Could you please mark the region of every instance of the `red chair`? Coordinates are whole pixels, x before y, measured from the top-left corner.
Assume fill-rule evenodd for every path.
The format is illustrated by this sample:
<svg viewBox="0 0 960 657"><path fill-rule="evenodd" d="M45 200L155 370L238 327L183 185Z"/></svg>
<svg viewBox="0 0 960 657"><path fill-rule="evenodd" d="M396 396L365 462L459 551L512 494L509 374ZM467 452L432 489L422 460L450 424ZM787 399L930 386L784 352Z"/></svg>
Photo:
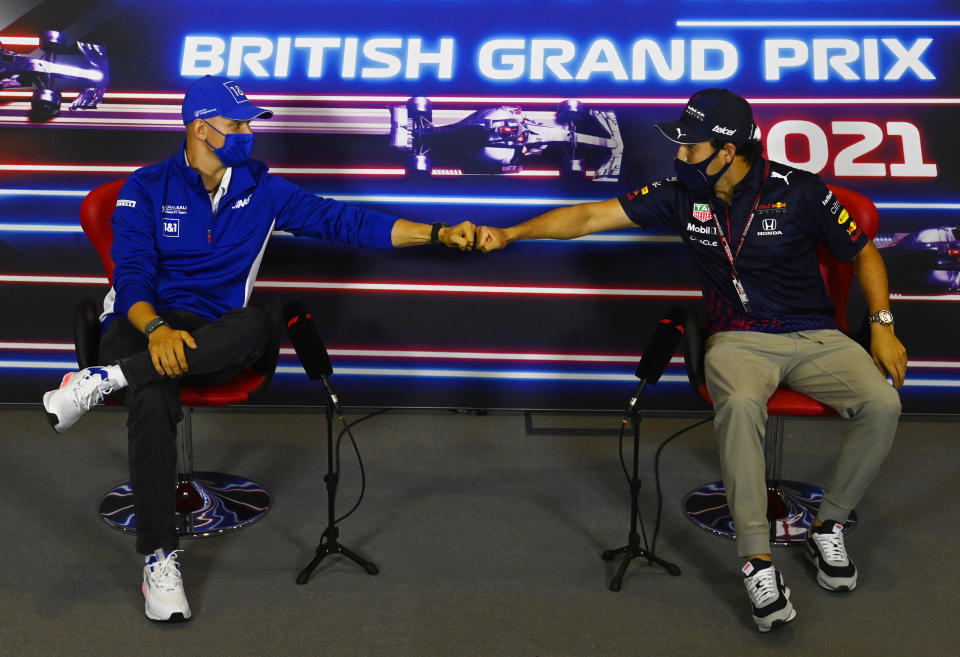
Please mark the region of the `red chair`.
<svg viewBox="0 0 960 657"><path fill-rule="evenodd" d="M783 428L786 417L796 416L815 417L836 417L837 413L831 408L803 394L781 385L767 402L768 419L766 423L764 445L768 498L767 517L771 527L771 544L782 546L803 541L816 514L824 492L822 488L809 484L781 478ZM722 481L716 481L693 490L684 498L683 505L688 518L703 529L719 535L735 538L732 514L728 506ZM847 305L855 268L851 262L839 263L825 246L819 245L818 260L827 291L834 304L836 321L846 333L851 334L847 319ZM691 383L700 396L712 405L704 378L704 332L702 324L697 318L702 313L698 309L688 314L693 320L688 320L685 362ZM877 232L878 214L876 207L867 197L847 189L831 185L831 189L859 227L872 239ZM854 511L845 525L845 531L852 529L858 520Z"/></svg>
<svg viewBox="0 0 960 657"><path fill-rule="evenodd" d="M273 329L264 357L225 384L205 387L181 386L180 397L183 413L180 435L180 465L176 491L177 531L183 537L208 536L239 528L262 518L271 507L270 494L258 483L234 475L193 469L192 423L191 418L194 407L222 406L246 402L268 385L276 367L279 351L279 314L275 312L271 316ZM112 286L114 265L110 254L113 238L110 220L124 179L99 186L87 195L81 206L81 226L97 252ZM77 306L74 313L74 334L78 364L82 368L98 364L99 345L101 329L97 304L85 298ZM136 530L131 484L127 482L109 491L100 503L100 515L107 524L122 531L132 532ZM109 398L107 404L118 404L117 400Z"/></svg>

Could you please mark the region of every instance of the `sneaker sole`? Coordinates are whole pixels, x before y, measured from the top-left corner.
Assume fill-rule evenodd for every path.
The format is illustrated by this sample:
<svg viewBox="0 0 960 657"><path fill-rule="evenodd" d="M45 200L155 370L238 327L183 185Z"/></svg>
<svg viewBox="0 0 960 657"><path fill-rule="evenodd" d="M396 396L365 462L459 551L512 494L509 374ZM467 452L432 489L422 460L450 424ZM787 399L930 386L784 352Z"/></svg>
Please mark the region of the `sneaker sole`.
<svg viewBox="0 0 960 657"><path fill-rule="evenodd" d="M789 587L784 587L784 596L791 606L790 615L785 619L779 619L775 620L769 625L763 625L764 619L761 619L754 616L753 619L757 626L760 632L765 633L783 626L789 623L795 619L797 614L796 610L790 602L791 591Z"/></svg>
<svg viewBox="0 0 960 657"><path fill-rule="evenodd" d="M44 411L47 418L51 426L55 432L60 433L62 432L57 427L60 421L59 417L55 414L50 412L47 408L47 404L49 397L56 391L49 391L44 393L43 399Z"/></svg>
<svg viewBox="0 0 960 657"><path fill-rule="evenodd" d="M175 623L188 621L192 616L192 612L185 613L177 611L171 612L166 618L160 615L152 612L148 604L145 603L144 609L146 617L153 622L164 623ZM146 597L145 587L143 585L141 589L145 597Z"/></svg>
<svg viewBox="0 0 960 657"><path fill-rule="evenodd" d="M797 613L795 609L792 609L789 617L784 620L781 619L773 621L769 626L765 626L758 624L758 628L761 633L766 633L784 626L793 621L796 617Z"/></svg>
<svg viewBox="0 0 960 657"><path fill-rule="evenodd" d="M805 555L808 561L817 568L817 576L816 580L819 586L825 590L832 592L841 593L850 592L856 588L857 582L857 576L850 578L831 578L820 570L818 555L808 546L805 551Z"/></svg>

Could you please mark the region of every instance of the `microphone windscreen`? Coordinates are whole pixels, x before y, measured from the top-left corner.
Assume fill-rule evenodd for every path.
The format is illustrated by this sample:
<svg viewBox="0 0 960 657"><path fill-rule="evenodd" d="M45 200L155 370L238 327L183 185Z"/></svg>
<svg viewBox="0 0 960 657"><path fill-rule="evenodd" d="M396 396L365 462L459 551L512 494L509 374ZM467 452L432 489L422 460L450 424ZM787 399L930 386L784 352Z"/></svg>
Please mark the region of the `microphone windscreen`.
<svg viewBox="0 0 960 657"><path fill-rule="evenodd" d="M314 324L311 315L299 301L291 301L284 305L283 312L290 340L307 375L313 381L332 374L333 368L326 349Z"/></svg>
<svg viewBox="0 0 960 657"><path fill-rule="evenodd" d="M646 381L651 384L656 384L665 370L676 350L683 333L686 320L686 310L680 306L672 306L658 323L644 351L636 372L637 377Z"/></svg>

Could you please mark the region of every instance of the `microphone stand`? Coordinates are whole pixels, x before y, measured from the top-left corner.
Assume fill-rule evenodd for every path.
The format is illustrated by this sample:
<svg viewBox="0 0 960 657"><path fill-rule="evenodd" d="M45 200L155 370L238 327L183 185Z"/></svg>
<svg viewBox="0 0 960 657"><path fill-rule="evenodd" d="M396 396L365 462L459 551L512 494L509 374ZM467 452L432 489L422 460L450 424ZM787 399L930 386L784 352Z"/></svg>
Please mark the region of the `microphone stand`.
<svg viewBox="0 0 960 657"><path fill-rule="evenodd" d="M328 400L326 406L327 448L327 456L328 464L327 473L323 479L326 484L327 498L328 523L322 534L313 559L298 575L296 581L300 586L307 583L311 575L325 557L331 554L341 554L363 568L370 575L375 575L380 572L377 566L339 543L339 530L336 525L335 508L336 493L339 477L339 472L335 471L333 449L334 440L333 431L333 414L335 397L325 376L323 380L328 394Z"/></svg>
<svg viewBox="0 0 960 657"><path fill-rule="evenodd" d="M635 401L631 400L630 409L623 419L624 423L631 417L633 428L633 452L632 475L630 480L631 504L630 526L627 546L606 550L601 555L603 560L609 561L618 555L622 554L623 558L617 571L610 583L609 589L615 592L620 591L623 578L632 559L637 558L645 558L649 564L656 564L664 568L670 575L679 576L682 572L675 564L665 561L648 550L640 546L640 536L638 532L638 525L640 480L638 474L639 428L641 419L639 411L630 412L637 407Z"/></svg>

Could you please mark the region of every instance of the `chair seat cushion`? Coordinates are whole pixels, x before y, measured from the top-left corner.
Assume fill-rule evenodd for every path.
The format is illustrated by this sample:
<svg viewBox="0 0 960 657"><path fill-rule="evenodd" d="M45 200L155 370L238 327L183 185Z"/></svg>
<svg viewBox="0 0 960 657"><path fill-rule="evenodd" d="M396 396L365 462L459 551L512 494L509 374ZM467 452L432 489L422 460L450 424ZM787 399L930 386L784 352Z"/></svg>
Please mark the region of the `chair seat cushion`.
<svg viewBox="0 0 960 657"><path fill-rule="evenodd" d="M808 396L781 385L774 393L767 402L768 415L822 417L834 417L838 416L837 412L829 406L824 405ZM706 384L702 384L698 389L701 396L712 406L712 402Z"/></svg>
<svg viewBox="0 0 960 657"><path fill-rule="evenodd" d="M182 386L180 396L181 406L190 407L219 406L246 402L249 398L251 393L259 387L264 381L264 376L258 373L252 368L248 368L225 384L201 387Z"/></svg>

